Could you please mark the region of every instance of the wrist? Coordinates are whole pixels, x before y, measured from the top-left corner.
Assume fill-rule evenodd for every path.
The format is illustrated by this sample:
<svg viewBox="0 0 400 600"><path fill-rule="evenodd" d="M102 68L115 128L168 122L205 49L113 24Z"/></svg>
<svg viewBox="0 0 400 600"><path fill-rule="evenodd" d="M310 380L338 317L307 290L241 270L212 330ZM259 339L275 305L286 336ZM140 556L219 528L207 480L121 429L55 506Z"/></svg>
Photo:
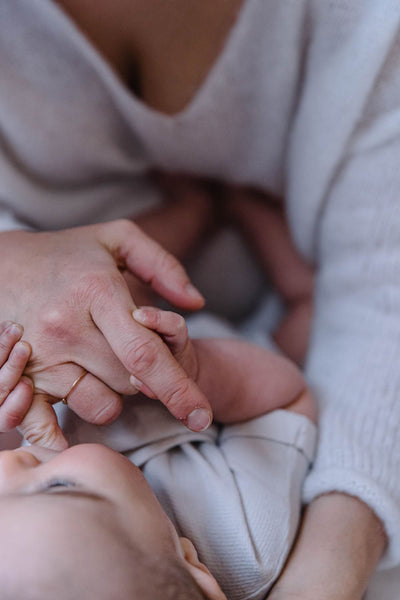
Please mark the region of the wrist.
<svg viewBox="0 0 400 600"><path fill-rule="evenodd" d="M340 493L334 493L316 498L306 510L301 530L297 542L286 567L271 596L271 600L283 599L288 600L361 600L386 544L386 538L380 521L369 507L357 499Z"/></svg>

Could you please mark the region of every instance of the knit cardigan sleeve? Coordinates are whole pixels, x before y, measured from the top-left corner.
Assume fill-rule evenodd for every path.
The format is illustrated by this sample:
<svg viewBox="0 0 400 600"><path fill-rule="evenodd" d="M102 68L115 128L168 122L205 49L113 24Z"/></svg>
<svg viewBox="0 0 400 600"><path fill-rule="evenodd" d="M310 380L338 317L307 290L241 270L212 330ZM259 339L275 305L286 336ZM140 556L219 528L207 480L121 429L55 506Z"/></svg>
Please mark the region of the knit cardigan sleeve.
<svg viewBox="0 0 400 600"><path fill-rule="evenodd" d="M392 30L390 40L390 54L381 55L380 66L370 79L368 98L357 124L345 144L343 152L314 216L313 247L311 252L317 267L314 323L306 373L320 405L319 443L315 465L305 484L305 498L308 502L319 495L336 490L358 497L371 507L384 524L390 542L380 565L387 567L400 563L400 53L399 34ZM340 129L342 123L338 117L335 128ZM333 138L338 135L330 121ZM357 94L357 74L353 92ZM354 106L349 99L349 110Z"/></svg>

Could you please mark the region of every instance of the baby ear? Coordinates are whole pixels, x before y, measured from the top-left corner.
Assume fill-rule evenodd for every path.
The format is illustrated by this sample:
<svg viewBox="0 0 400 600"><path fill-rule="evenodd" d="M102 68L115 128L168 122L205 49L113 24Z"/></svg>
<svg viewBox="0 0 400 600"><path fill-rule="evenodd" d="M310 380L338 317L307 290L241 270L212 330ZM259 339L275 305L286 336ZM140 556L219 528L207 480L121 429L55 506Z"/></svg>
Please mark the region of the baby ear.
<svg viewBox="0 0 400 600"><path fill-rule="evenodd" d="M179 540L187 570L188 570L194 580L209 600L227 600L225 595L222 591L216 580L205 565L199 561L197 552L192 542L188 538L181 537Z"/></svg>

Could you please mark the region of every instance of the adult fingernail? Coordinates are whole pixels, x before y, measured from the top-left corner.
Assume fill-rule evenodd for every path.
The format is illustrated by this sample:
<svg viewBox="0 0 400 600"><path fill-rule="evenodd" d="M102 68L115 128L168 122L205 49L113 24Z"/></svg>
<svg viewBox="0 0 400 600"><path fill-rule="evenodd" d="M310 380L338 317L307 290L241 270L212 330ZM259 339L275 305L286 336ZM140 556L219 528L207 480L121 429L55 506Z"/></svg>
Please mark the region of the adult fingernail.
<svg viewBox="0 0 400 600"><path fill-rule="evenodd" d="M204 296L200 293L196 287L189 283L185 286L185 289L186 293L194 299L203 301L204 303L205 299Z"/></svg>
<svg viewBox="0 0 400 600"><path fill-rule="evenodd" d="M198 432L206 430L210 425L212 421L212 417L208 411L204 409L196 409L190 413L187 419L187 427L192 430Z"/></svg>
<svg viewBox="0 0 400 600"><path fill-rule="evenodd" d="M138 309L136 309L132 312L134 319L138 322L142 324L147 324L158 310L154 307L142 307Z"/></svg>

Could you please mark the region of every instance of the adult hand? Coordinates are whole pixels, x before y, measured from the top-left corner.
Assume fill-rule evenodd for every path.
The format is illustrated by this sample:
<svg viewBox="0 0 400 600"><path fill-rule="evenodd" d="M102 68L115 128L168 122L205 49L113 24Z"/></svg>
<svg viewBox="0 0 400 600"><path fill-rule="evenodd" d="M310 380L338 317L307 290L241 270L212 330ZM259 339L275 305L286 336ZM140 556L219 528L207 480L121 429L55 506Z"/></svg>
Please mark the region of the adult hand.
<svg viewBox="0 0 400 600"><path fill-rule="evenodd" d="M333 493L318 498L307 508L297 542L282 575L268 597L269 600L361 600L378 561L385 547L386 539L381 523L371 510L363 503L357 499L343 494Z"/></svg>
<svg viewBox="0 0 400 600"><path fill-rule="evenodd" d="M59 428L51 405L68 394L74 381L86 370L87 374L68 397L69 406L85 420L100 424L110 422L119 414L121 407L120 393L132 393L141 382L141 390L149 396L160 398L174 416L193 429L204 429L211 417L211 410L207 400L174 359L160 337L138 324L131 316L135 306L121 272L126 269L151 285L156 292L183 309L197 309L203 305L203 299L191 285L181 264L129 221L121 221L48 233L34 233L19 231L7 232L0 234L0 278L2 285L0 296L0 313L9 319L24 324L26 340L32 345L33 351L27 372L34 382L36 391L31 409L21 425L21 430L29 441L54 448L62 448L66 444Z"/></svg>

